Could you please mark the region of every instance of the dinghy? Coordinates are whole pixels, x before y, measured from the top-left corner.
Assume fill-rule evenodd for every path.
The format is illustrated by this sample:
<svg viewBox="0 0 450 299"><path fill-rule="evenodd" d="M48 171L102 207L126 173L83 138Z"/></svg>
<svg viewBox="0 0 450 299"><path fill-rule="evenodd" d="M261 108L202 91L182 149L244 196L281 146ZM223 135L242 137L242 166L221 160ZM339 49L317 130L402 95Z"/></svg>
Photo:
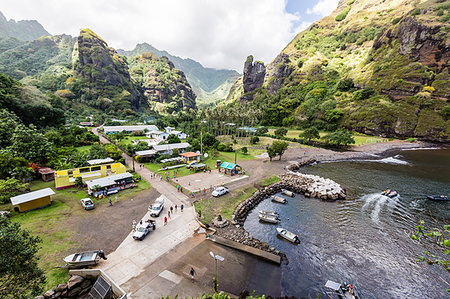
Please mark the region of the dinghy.
<svg viewBox="0 0 450 299"><path fill-rule="evenodd" d="M271 211L267 211L261 210L260 209L259 214L272 216L277 218L278 220L279 218L279 214L277 212Z"/></svg>
<svg viewBox="0 0 450 299"><path fill-rule="evenodd" d="M288 201L284 198L279 196L272 196L271 198L273 202L275 202L284 204Z"/></svg>
<svg viewBox="0 0 450 299"><path fill-rule="evenodd" d="M342 284L329 280L328 280L324 287L326 287L334 291L340 299L360 299L360 297L355 287L351 284L344 283Z"/></svg>
<svg viewBox="0 0 450 299"><path fill-rule="evenodd" d="M276 228L277 231L280 236L286 239L291 242L295 243L299 243L300 242L298 237L297 235L293 233L288 231L288 230L281 228Z"/></svg>
<svg viewBox="0 0 450 299"><path fill-rule="evenodd" d="M426 197L430 200L439 201L446 201L450 200L448 196L444 195L431 195Z"/></svg>
<svg viewBox="0 0 450 299"><path fill-rule="evenodd" d="M282 194L292 197L294 197L295 194L292 192L288 190L284 189L282 189Z"/></svg>
<svg viewBox="0 0 450 299"><path fill-rule="evenodd" d="M107 259L103 251L104 250L96 250L94 251L90 251L75 253L68 256L63 259L67 264L68 269L69 268L81 268L90 266L97 265L99 261L101 258L106 260Z"/></svg>
<svg viewBox="0 0 450 299"><path fill-rule="evenodd" d="M264 222L275 224L278 223L278 218L276 216L272 216L267 214L259 214L259 219Z"/></svg>
<svg viewBox="0 0 450 299"><path fill-rule="evenodd" d="M397 191L388 189L386 190L380 194L386 196L388 196L386 197L393 198L399 196L399 193Z"/></svg>

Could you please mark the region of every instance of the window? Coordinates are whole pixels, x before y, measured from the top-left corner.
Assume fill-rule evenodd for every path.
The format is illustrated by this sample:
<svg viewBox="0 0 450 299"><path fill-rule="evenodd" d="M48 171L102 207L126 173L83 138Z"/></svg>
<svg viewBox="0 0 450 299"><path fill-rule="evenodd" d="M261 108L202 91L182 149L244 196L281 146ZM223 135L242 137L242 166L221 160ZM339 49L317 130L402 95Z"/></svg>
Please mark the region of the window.
<svg viewBox="0 0 450 299"><path fill-rule="evenodd" d="M80 173L85 173L90 172L90 168L81 168L79 169Z"/></svg>
<svg viewBox="0 0 450 299"><path fill-rule="evenodd" d="M94 166L96 167L91 167L91 171L99 171L101 168L101 166Z"/></svg>
<svg viewBox="0 0 450 299"><path fill-rule="evenodd" d="M111 169L111 165L107 165L106 167L107 169Z"/></svg>

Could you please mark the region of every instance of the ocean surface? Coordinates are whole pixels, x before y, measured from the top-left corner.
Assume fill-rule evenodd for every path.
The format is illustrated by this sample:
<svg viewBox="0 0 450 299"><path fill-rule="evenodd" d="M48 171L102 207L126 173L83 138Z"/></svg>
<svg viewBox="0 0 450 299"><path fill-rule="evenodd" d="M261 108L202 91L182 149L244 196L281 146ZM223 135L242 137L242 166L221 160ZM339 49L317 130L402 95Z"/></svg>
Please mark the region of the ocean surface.
<svg viewBox="0 0 450 299"><path fill-rule="evenodd" d="M334 180L347 190L348 199L344 201L327 202L298 195L289 199L286 205L274 203L267 199L262 202L249 215L245 223L245 229L255 237L270 244L288 255L289 264L282 266L282 295L309 298L317 298L320 293L324 299L326 293L324 285L328 279L338 282L348 282L354 284L363 298L450 298L445 289L450 288L450 275L437 265L431 266L415 260L426 248L409 237L420 220L432 227L441 227L445 224L450 224L450 202L437 202L426 200L427 195L450 194L450 149L435 149L431 150L411 150L394 152L384 156L376 156L367 160L321 163L300 169L301 172L319 175ZM261 223L258 219L258 210L273 210L280 213L281 222L277 225ZM275 229L279 225L299 235L301 242L297 246L277 237ZM387 188L397 190L401 196L392 200L379 194Z"/></svg>

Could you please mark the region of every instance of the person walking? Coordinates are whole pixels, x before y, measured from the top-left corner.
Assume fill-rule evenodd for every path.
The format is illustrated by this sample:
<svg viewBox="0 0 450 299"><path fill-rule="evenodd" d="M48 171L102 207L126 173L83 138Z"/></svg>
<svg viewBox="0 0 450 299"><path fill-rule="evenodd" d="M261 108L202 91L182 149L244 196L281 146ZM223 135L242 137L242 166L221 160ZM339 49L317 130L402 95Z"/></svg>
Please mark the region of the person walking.
<svg viewBox="0 0 450 299"><path fill-rule="evenodd" d="M192 281L193 283L194 281L194 279L195 271L193 267L191 267L190 272L191 277Z"/></svg>
<svg viewBox="0 0 450 299"><path fill-rule="evenodd" d="M168 212L168 216L170 219L171 215L171 212L169 210Z"/></svg>
<svg viewBox="0 0 450 299"><path fill-rule="evenodd" d="M178 207L177 204L175 204L175 210L176 212Z"/></svg>
<svg viewBox="0 0 450 299"><path fill-rule="evenodd" d="M115 198L115 202L118 202L118 196L116 194Z"/></svg>
<svg viewBox="0 0 450 299"><path fill-rule="evenodd" d="M109 198L109 206L112 206L113 204L111 198Z"/></svg>
<svg viewBox="0 0 450 299"><path fill-rule="evenodd" d="M132 223L132 229L134 233L136 230L136 222L134 219Z"/></svg>
<svg viewBox="0 0 450 299"><path fill-rule="evenodd" d="M173 206L170 206L170 212L173 213Z"/></svg>
<svg viewBox="0 0 450 299"><path fill-rule="evenodd" d="M167 223L167 217L164 217L164 225L168 224Z"/></svg>
<svg viewBox="0 0 450 299"><path fill-rule="evenodd" d="M184 205L182 203L180 208L181 210L181 212L183 212Z"/></svg>

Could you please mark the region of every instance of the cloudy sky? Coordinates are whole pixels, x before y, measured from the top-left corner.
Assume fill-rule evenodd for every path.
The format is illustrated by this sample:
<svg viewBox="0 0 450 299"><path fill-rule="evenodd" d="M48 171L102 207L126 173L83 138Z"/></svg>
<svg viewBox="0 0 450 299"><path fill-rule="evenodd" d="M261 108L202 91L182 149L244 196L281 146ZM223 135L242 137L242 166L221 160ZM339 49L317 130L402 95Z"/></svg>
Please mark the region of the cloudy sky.
<svg viewBox="0 0 450 299"><path fill-rule="evenodd" d="M21 20L26 19L36 19L53 35L64 33L76 36L81 28L90 28L115 48L132 49L138 43L146 42L161 50L166 50L170 53L184 58L188 57L198 61L207 67L233 69L241 72L246 57L251 53L256 59L269 63L297 33L306 28L313 22L330 13L335 9L339 0L76 0L8 0L0 9L7 19Z"/></svg>

